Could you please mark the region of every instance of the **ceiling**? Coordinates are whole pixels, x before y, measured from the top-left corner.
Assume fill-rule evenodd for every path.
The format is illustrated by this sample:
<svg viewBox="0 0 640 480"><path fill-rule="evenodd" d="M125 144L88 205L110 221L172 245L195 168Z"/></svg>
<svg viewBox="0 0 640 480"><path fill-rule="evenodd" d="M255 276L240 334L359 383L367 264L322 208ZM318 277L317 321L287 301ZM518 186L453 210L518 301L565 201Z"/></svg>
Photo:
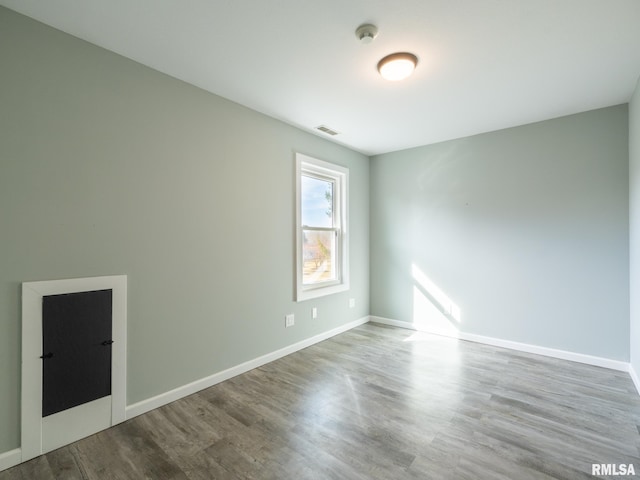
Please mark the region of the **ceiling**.
<svg viewBox="0 0 640 480"><path fill-rule="evenodd" d="M640 74L640 0L631 0L136 0L0 0L0 4L85 40L258 111L369 155L399 150L628 102ZM402 82L387 82L375 71L379 58L396 51L412 51L420 60L414 75ZM377 38L368 45L361 44L353 33L361 23L373 23L380 29ZM314 129L321 124L341 133L333 138Z"/></svg>

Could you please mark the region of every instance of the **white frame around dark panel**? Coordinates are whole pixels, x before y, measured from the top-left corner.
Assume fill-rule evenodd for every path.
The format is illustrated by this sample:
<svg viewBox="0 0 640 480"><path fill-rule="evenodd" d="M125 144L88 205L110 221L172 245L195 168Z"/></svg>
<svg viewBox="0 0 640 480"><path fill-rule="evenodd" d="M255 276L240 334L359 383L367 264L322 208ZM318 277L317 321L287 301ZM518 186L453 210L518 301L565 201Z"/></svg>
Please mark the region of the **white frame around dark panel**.
<svg viewBox="0 0 640 480"><path fill-rule="evenodd" d="M21 446L22 462L126 420L127 285L127 276L121 275L46 281L28 282L22 283L22 403L21 426L22 435ZM112 395L44 418L42 418L42 304L44 296L100 290L112 289L112 327L113 331L112 360ZM57 432L49 437L42 432Z"/></svg>

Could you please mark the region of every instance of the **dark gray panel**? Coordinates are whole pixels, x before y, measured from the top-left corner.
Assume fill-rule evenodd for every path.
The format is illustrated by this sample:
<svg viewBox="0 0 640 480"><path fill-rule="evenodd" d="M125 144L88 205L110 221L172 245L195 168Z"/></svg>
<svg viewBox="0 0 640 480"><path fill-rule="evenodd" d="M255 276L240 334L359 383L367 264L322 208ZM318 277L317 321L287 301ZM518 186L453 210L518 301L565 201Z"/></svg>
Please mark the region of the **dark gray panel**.
<svg viewBox="0 0 640 480"><path fill-rule="evenodd" d="M43 297L43 399L43 417L107 396L111 394L111 349L112 327L112 290L101 290L86 292L47 296Z"/></svg>

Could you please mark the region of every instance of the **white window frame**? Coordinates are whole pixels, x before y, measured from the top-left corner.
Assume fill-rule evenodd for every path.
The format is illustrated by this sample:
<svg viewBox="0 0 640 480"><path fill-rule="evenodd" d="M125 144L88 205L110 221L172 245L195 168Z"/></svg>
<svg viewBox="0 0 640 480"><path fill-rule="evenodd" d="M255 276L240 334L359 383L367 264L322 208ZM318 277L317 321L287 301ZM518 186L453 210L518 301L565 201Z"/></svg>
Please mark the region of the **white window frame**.
<svg viewBox="0 0 640 480"><path fill-rule="evenodd" d="M349 262L348 247L349 243L348 228L348 204L349 172L348 168L333 164L296 152L296 301L302 301L349 290ZM301 180L303 175L332 181L334 185L333 204L334 219L335 223L334 228L313 228L319 230L331 230L336 232L336 239L337 279L312 285L303 285L303 247L304 229L310 229L302 224L302 213Z"/></svg>

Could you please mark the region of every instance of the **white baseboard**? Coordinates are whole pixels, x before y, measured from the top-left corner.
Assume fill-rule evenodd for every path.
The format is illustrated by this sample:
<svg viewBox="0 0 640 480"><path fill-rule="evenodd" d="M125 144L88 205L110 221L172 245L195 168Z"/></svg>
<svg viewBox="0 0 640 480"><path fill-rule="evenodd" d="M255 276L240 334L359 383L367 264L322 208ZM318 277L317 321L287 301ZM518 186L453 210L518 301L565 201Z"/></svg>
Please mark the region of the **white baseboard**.
<svg viewBox="0 0 640 480"><path fill-rule="evenodd" d="M20 448L2 453L0 453L0 471L2 471L17 465L22 462L22 453Z"/></svg>
<svg viewBox="0 0 640 480"><path fill-rule="evenodd" d="M494 346L551 357L626 372L630 372L630 365L626 362L561 350L517 342L462 332L458 332L452 334L437 332L431 332L422 326L416 324L375 316L371 316L370 321L374 323L378 323L407 329L426 332ZM640 385L637 381L636 386Z"/></svg>
<svg viewBox="0 0 640 480"><path fill-rule="evenodd" d="M637 374L632 364L629 364L629 373L637 391L640 395L640 379Z"/></svg>
<svg viewBox="0 0 640 480"><path fill-rule="evenodd" d="M370 318L367 316L331 330L246 362L223 371L190 383L153 397L136 403L126 407L126 418L129 419L147 412L199 391L256 368L327 339L368 322Z"/></svg>
<svg viewBox="0 0 640 480"><path fill-rule="evenodd" d="M500 339L465 333L461 333L460 338L464 340L496 346L550 357L601 367L624 372L629 372L629 364L625 362L594 356L556 349Z"/></svg>

